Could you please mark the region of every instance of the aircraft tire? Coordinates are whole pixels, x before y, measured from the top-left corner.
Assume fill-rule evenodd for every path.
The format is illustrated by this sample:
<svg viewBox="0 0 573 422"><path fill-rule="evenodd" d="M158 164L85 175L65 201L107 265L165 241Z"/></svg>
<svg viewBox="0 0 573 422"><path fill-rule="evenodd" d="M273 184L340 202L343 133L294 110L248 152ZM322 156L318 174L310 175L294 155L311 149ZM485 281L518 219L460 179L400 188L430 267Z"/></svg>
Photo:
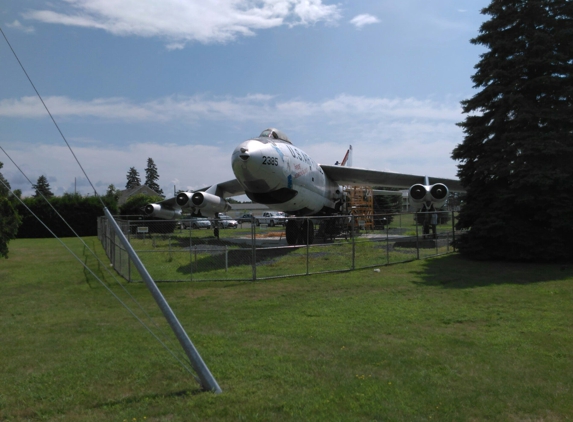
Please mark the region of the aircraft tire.
<svg viewBox="0 0 573 422"><path fill-rule="evenodd" d="M286 227L286 236L287 244L290 245L296 245L299 236L299 232L300 230L296 220L291 220L287 222Z"/></svg>
<svg viewBox="0 0 573 422"><path fill-rule="evenodd" d="M304 221L301 228L300 233L301 237L300 242L300 244L312 244L314 240L314 225L312 221L313 220L307 219L309 220Z"/></svg>

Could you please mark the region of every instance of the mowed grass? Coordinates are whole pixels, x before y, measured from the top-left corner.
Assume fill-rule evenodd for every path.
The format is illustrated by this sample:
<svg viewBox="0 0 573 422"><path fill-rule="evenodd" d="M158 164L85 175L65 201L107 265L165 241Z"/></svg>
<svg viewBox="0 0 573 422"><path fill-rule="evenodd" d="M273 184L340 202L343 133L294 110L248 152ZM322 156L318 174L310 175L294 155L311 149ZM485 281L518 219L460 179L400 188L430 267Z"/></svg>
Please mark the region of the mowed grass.
<svg viewBox="0 0 573 422"><path fill-rule="evenodd" d="M0 420L133 421L307 420L350 421L484 421L564 421L573 419L573 268L564 266L469 261L455 255L360 271L253 282L193 282L160 284L161 289L221 387L223 395L201 392L192 378L126 310L54 239L11 241L9 260L0 260ZM123 300L127 295L76 239L64 240ZM165 326L144 284L136 283L125 286L165 330ZM96 239L87 237L86 242L106 260Z"/></svg>

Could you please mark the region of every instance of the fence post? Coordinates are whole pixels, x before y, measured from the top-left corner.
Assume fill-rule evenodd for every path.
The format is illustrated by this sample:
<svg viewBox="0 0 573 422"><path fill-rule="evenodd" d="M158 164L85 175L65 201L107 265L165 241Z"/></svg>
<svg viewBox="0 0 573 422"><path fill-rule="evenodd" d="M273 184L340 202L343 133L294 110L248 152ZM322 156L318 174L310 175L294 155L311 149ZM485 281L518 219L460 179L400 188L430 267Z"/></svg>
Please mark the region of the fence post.
<svg viewBox="0 0 573 422"><path fill-rule="evenodd" d="M386 221L386 249L387 265L389 265L389 221Z"/></svg>
<svg viewBox="0 0 573 422"><path fill-rule="evenodd" d="M351 229L352 249L352 256L351 269L354 270L355 268L355 225L354 227L355 221L355 217L353 214L351 217Z"/></svg>
<svg viewBox="0 0 573 422"><path fill-rule="evenodd" d="M449 234L450 233L446 232L446 247L447 245L446 253L449 253Z"/></svg>
<svg viewBox="0 0 573 422"><path fill-rule="evenodd" d="M416 236L416 247L417 257L418 261L420 259L419 242L418 220L418 212L416 212L415 215Z"/></svg>
<svg viewBox="0 0 573 422"><path fill-rule="evenodd" d="M309 234L310 228L310 224L309 217L305 217L304 225L305 223L306 225L306 240L305 238L306 246L306 275L309 275L309 250L310 244L309 246L310 232Z"/></svg>
<svg viewBox="0 0 573 422"><path fill-rule="evenodd" d="M455 212L456 211L452 210L452 242L453 252L457 251L456 250L455 245Z"/></svg>
<svg viewBox="0 0 573 422"><path fill-rule="evenodd" d="M252 251L252 281L256 281L256 230L255 217L251 215L251 229Z"/></svg>

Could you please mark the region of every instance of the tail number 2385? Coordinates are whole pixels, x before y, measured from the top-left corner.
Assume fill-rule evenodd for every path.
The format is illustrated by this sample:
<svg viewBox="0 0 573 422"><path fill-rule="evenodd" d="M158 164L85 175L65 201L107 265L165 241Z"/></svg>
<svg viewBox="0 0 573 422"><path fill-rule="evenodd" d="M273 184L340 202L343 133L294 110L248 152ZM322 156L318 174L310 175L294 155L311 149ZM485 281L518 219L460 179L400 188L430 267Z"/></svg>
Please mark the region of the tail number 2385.
<svg viewBox="0 0 573 422"><path fill-rule="evenodd" d="M276 157L266 156L261 157L263 158L262 164L265 165L279 166L278 165L278 158Z"/></svg>

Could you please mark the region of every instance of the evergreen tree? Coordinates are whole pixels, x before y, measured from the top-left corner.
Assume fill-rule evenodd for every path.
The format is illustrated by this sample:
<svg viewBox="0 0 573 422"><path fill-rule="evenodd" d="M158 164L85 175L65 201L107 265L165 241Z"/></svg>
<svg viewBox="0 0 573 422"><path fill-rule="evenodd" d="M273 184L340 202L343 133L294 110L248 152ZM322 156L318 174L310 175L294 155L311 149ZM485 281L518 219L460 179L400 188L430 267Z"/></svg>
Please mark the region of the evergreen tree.
<svg viewBox="0 0 573 422"><path fill-rule="evenodd" d="M465 133L464 141L453 150L452 157L460 161L458 175L467 192L457 225L459 229L470 229L459 241L460 252L476 258L522 260L573 260L573 2L566 0L494 0L481 12L490 17L481 27L478 36L470 41L490 49L482 55L472 79L479 92L471 98L462 102L465 120L459 124Z"/></svg>
<svg viewBox="0 0 573 422"><path fill-rule="evenodd" d="M55 195L51 191L49 183L47 179L44 175L42 175L37 179L37 183L32 186L35 190L35 192L34 197L38 198L39 197L49 198Z"/></svg>
<svg viewBox="0 0 573 422"><path fill-rule="evenodd" d="M157 181L159 177L156 166L152 158L148 158L147 162L147 166L145 170L146 174L146 179L144 184L154 191L159 195L163 196L163 192L159 185Z"/></svg>
<svg viewBox="0 0 573 422"><path fill-rule="evenodd" d="M14 199L10 192L11 187L8 181L7 181L0 172L0 257L7 258L9 250L8 248L8 244L10 240L15 238L17 232L21 222L20 218L14 207ZM0 170L4 164L0 162Z"/></svg>
<svg viewBox="0 0 573 422"><path fill-rule="evenodd" d="M109 184L107 190L106 189L106 194L105 196L111 199L117 200L119 196L119 192L117 188L113 185L115 184Z"/></svg>
<svg viewBox="0 0 573 422"><path fill-rule="evenodd" d="M126 189L129 189L134 187L141 186L141 180L138 171L134 168L136 167L131 167L128 172L126 177L127 177Z"/></svg>

